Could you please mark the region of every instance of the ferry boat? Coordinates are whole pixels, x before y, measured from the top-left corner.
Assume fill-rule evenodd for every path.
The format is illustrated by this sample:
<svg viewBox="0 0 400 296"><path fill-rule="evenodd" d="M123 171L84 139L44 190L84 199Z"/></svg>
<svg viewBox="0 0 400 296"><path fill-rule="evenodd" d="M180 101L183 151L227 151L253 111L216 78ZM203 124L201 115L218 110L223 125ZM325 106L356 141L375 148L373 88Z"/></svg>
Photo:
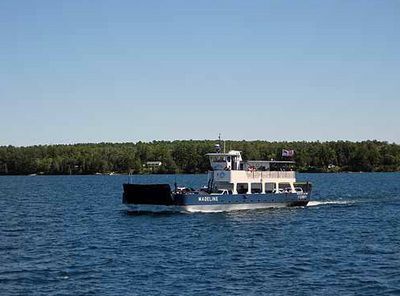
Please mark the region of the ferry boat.
<svg viewBox="0 0 400 296"><path fill-rule="evenodd" d="M289 168L295 163L291 161L265 161L253 160L243 161L240 151L221 152L220 145L215 144L216 152L207 154L212 170L208 172L208 185L196 190L185 187L178 187L175 183L175 187L172 191L170 184L123 184L123 203L132 211L177 211L200 212L216 212L237 210L258 209L278 207L306 206L310 199L312 186L310 182L296 182L296 173Z"/></svg>

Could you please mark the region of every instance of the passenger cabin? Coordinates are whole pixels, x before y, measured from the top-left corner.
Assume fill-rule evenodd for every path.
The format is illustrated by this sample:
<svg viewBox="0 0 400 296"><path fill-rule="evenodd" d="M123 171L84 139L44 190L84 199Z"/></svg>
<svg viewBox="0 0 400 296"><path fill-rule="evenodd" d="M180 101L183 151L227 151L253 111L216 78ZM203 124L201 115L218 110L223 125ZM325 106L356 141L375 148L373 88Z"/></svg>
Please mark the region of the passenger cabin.
<svg viewBox="0 0 400 296"><path fill-rule="evenodd" d="M255 160L243 161L241 155L240 151L231 150L227 153L216 152L207 154L210 160L210 164L212 169L208 174L208 187L210 191L215 192L222 189L226 189L230 191L234 194L281 193L290 192L294 193L300 191L295 186L296 179L295 172L291 170L291 166L295 163L292 161L261 161Z"/></svg>

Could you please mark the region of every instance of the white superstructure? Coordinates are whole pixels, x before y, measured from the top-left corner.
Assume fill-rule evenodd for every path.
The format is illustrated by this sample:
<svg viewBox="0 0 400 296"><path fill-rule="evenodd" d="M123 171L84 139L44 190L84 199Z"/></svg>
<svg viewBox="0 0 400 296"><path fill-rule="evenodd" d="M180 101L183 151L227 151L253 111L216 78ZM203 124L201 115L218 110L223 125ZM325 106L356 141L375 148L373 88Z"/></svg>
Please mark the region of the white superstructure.
<svg viewBox="0 0 400 296"><path fill-rule="evenodd" d="M209 156L211 166L213 170L208 172L208 186L214 190L223 189L228 189L234 194L271 193L296 192L295 184L296 180L295 172L290 170L288 166L294 163L293 161L243 161L241 155L240 151L231 150L227 153L210 153L206 155ZM273 170L275 166L280 166L281 170ZM284 171L282 167L286 167Z"/></svg>

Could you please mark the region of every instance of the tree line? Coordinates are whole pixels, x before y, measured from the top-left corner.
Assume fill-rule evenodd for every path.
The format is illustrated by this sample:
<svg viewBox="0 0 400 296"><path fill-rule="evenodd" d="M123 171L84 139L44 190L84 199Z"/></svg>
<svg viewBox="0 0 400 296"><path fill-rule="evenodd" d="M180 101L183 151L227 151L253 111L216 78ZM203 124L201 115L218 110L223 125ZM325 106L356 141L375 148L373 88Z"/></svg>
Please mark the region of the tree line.
<svg viewBox="0 0 400 296"><path fill-rule="evenodd" d="M127 143L108 143L61 145L41 145L25 147L0 146L0 175L16 175L39 174L52 175L65 174L128 173L203 173L210 169L206 153L213 152L216 141L208 140L184 140L180 141L162 141ZM377 141L352 142L346 141L318 142L279 142L257 141L225 141L226 150L234 149L242 151L243 160L282 160L282 149L293 149L295 153L293 159L296 163L295 168L302 172L339 172L344 171L385 172L400 171L400 145L392 143ZM149 161L161 161L161 166L154 168L150 168L145 165Z"/></svg>

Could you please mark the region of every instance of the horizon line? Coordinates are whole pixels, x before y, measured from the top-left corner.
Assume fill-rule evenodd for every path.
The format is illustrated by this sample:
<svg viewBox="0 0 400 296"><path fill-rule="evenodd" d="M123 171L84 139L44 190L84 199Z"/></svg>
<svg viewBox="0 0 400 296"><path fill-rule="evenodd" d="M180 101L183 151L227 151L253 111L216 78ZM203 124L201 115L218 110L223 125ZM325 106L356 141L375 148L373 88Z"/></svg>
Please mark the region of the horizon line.
<svg viewBox="0 0 400 296"><path fill-rule="evenodd" d="M181 142L188 141L218 141L218 139L160 139L156 139L152 140L125 141L115 141L83 142L59 143L45 143L25 145L0 144L0 148L6 147L25 148L39 146L66 146L85 145L112 144L136 144L141 143L150 144L156 142L170 142L181 141ZM389 144L400 145L400 144L394 141L393 142L386 140L371 139L355 140L335 139L337 140L277 140L255 139L221 139L222 141L243 142L258 142L281 143L319 143L342 142L358 143L371 142L377 142Z"/></svg>

